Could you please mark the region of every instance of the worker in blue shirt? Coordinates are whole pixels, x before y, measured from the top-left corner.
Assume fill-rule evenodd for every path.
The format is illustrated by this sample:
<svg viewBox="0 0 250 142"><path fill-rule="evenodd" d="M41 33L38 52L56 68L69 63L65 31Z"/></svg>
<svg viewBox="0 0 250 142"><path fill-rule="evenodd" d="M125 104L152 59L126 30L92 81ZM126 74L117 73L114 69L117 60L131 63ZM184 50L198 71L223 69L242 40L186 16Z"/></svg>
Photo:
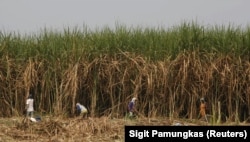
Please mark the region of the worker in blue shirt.
<svg viewBox="0 0 250 142"><path fill-rule="evenodd" d="M137 100L134 96L131 101L130 101L128 105L129 117L134 117L134 112L136 111L135 106L135 101Z"/></svg>
<svg viewBox="0 0 250 142"><path fill-rule="evenodd" d="M81 116L81 117L85 117L86 116L88 111L87 112L87 108L79 103L77 103L76 106L77 114Z"/></svg>

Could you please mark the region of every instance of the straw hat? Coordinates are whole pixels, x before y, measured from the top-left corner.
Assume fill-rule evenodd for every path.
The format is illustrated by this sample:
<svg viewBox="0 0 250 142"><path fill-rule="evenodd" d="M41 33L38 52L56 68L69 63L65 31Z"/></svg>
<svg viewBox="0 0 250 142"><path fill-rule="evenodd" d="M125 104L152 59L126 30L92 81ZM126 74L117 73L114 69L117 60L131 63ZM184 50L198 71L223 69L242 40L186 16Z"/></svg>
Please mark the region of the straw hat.
<svg viewBox="0 0 250 142"><path fill-rule="evenodd" d="M202 97L201 99L200 97L200 101L204 101L206 100Z"/></svg>
<svg viewBox="0 0 250 142"><path fill-rule="evenodd" d="M133 102L138 99L135 97L133 97L132 100Z"/></svg>

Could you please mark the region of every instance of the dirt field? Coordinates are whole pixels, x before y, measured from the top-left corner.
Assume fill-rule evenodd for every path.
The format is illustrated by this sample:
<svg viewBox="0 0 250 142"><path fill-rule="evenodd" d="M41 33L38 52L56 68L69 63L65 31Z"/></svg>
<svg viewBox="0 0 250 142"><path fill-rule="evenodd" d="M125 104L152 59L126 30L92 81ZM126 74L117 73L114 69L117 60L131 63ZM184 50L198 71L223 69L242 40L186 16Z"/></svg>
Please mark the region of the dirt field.
<svg viewBox="0 0 250 142"><path fill-rule="evenodd" d="M44 117L41 122L30 122L29 120L22 118L0 118L0 142L25 142L29 141L48 142L80 142L85 141L94 142L98 141L107 142L124 142L124 126L127 125L173 125L178 123L182 125L212 125L203 121L191 120L171 120L164 118L139 118L135 120L125 119L111 119L107 117L95 118L88 118L84 119L80 118L64 118ZM223 125L250 125L248 124L239 124L232 123L228 124Z"/></svg>

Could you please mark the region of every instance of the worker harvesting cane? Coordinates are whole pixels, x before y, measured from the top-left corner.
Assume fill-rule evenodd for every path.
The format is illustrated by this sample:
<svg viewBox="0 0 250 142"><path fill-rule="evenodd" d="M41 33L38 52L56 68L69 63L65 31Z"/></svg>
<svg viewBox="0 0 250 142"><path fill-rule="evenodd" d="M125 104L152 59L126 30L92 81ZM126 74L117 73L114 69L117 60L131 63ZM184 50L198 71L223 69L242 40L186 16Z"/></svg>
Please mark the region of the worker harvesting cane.
<svg viewBox="0 0 250 142"><path fill-rule="evenodd" d="M34 104L33 106L34 102L34 99L32 94L30 94L27 99L26 102L26 107L25 105L26 113L26 117L28 117L32 118L33 117L34 109Z"/></svg>
<svg viewBox="0 0 250 142"><path fill-rule="evenodd" d="M130 118L135 117L134 113L136 110L135 106L135 102L137 99L135 97L133 98L132 99L129 103L128 106L129 116Z"/></svg>
<svg viewBox="0 0 250 142"><path fill-rule="evenodd" d="M206 121L207 122L208 122L206 112L206 104L204 98L201 98L200 101L200 114L199 114L201 118L205 119Z"/></svg>
<svg viewBox="0 0 250 142"><path fill-rule="evenodd" d="M79 103L77 103L76 106L77 111L77 115L81 116L82 118L87 117L88 110L87 109L87 108Z"/></svg>

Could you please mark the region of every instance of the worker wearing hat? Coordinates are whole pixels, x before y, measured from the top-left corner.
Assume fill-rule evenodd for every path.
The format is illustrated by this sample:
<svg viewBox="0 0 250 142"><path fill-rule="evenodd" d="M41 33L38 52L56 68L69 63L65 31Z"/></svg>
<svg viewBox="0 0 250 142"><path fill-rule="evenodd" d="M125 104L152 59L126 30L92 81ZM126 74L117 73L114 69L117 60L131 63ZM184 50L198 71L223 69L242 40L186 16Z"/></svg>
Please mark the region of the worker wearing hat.
<svg viewBox="0 0 250 142"><path fill-rule="evenodd" d="M137 100L136 97L133 97L131 101L130 101L128 105L129 117L133 117L134 115L135 110L136 112L135 107L135 101Z"/></svg>
<svg viewBox="0 0 250 142"><path fill-rule="evenodd" d="M26 101L26 108L25 106L26 112L26 117L33 117L34 107L33 105L34 103L33 95L31 93L28 97L28 99Z"/></svg>
<svg viewBox="0 0 250 142"><path fill-rule="evenodd" d="M88 112L86 107L82 105L79 103L77 103L76 106L77 112L80 116L84 117L87 113Z"/></svg>
<svg viewBox="0 0 250 142"><path fill-rule="evenodd" d="M200 101L200 114L199 114L201 118L205 119L207 122L206 111L206 104L204 98L201 98Z"/></svg>

